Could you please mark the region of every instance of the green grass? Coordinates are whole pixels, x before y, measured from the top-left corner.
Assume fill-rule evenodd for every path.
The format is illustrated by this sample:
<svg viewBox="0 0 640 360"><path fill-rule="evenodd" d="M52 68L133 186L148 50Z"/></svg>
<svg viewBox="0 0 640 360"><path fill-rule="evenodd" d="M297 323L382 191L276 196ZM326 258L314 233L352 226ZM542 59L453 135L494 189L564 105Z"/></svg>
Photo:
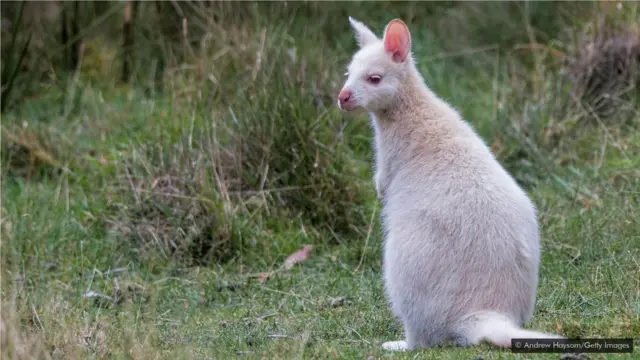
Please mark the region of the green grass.
<svg viewBox="0 0 640 360"><path fill-rule="evenodd" d="M91 37L79 77L68 80L61 73L38 85L40 92L16 102L2 117L2 356L7 358L218 359L241 358L321 358L518 359L559 358L559 354L513 354L484 345L468 349L442 348L399 354L384 353L380 343L402 338L402 328L387 308L381 276L380 206L373 190L371 132L366 116L355 118L342 113L334 106L346 64L356 47L346 16L353 15L380 33L388 20L399 16L408 22L413 35L414 54L429 86L458 109L478 130L508 170L522 183L539 208L543 253L535 317L529 327L576 337L640 337L640 113L637 101L624 99L627 111L604 119L570 96L563 64L550 51L514 46L536 42L571 56L579 46L573 34L589 34L600 13L595 4L397 3L364 3L248 4L234 11L225 3L198 12L193 21L210 40L192 46L181 59L165 48L167 65L163 91L150 95L147 89L151 65L144 55L156 45L140 42L136 81L132 86L115 85L117 66L98 66L117 51L119 44L103 37ZM288 270L281 267L286 257L306 244L315 245L309 259ZM638 23L638 4L626 3L624 11L613 10L614 21L627 24ZM118 303L82 296L89 291L118 297ZM635 355L594 354L592 358L631 358Z"/></svg>

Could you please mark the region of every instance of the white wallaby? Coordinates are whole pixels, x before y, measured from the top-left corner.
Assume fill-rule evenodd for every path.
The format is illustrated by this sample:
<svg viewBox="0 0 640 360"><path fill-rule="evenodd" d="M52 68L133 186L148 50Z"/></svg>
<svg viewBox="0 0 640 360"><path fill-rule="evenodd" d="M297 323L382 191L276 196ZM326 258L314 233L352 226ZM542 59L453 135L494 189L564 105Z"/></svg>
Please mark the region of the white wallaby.
<svg viewBox="0 0 640 360"><path fill-rule="evenodd" d="M338 106L344 111L361 110L369 111L375 133L375 186L383 205L382 213L385 236L383 267L386 293L393 312L404 324L405 340L385 342L382 347L391 351L433 347L449 339L463 347L486 341L502 347L510 347L512 338L560 338L559 336L522 329L532 318L537 288L540 256L539 233L535 207L526 194L495 158L484 142L458 112L437 96L427 87L412 58L410 33L403 20L392 20L386 27L383 39L379 38L361 22L349 17L360 48L354 55L348 67L347 80L338 97Z"/></svg>

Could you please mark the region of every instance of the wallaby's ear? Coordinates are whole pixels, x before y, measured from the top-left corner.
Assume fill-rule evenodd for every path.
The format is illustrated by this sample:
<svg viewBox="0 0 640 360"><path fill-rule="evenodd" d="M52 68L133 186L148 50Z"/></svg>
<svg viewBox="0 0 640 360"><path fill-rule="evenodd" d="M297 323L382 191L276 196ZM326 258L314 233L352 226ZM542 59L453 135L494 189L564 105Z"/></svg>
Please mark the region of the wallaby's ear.
<svg viewBox="0 0 640 360"><path fill-rule="evenodd" d="M384 47L386 52L391 54L395 62L401 62L405 61L411 49L411 38L409 30L405 23L399 19L391 20L385 29L384 40Z"/></svg>
<svg viewBox="0 0 640 360"><path fill-rule="evenodd" d="M354 30L358 44L362 48L367 44L372 42L378 40L377 36L365 25L361 22L349 16L349 21L351 25Z"/></svg>

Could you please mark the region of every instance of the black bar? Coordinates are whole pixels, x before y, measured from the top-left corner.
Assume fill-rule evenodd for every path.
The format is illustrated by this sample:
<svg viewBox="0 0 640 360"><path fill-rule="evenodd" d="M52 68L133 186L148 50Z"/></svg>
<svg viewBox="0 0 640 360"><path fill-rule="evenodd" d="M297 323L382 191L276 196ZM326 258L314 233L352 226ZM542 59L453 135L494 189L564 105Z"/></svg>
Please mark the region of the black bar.
<svg viewBox="0 0 640 360"><path fill-rule="evenodd" d="M552 338L546 339L529 339L524 338L520 339L512 339L511 346L512 353L633 353L633 339L556 339Z"/></svg>

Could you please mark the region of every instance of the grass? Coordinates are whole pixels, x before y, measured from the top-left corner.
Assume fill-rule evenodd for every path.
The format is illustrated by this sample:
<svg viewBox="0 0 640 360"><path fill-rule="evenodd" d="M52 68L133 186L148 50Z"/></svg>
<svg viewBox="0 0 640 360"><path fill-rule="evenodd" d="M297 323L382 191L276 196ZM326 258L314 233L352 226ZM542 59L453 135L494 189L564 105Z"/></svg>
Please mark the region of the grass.
<svg viewBox="0 0 640 360"><path fill-rule="evenodd" d="M413 33L414 54L430 87L457 108L475 126L508 170L523 184L539 208L543 255L535 317L530 327L577 337L640 337L640 112L636 98L620 97L623 110L603 118L586 102L573 98L559 53L569 57L582 47L575 34L591 36L596 22L607 14L615 24L638 24L638 4L625 2L622 10L596 3L296 3L281 4L256 3L234 8L224 3L196 9L189 25L204 39L163 47L166 67L162 91L148 92L154 62L143 55L158 50L157 44L142 41L133 85L115 85L117 67L105 65L120 45L103 36L90 36L79 75L67 79L57 71L36 86L40 90L15 102L2 117L2 358L168 359L287 358L558 359L558 354L513 354L484 345L467 349L440 348L401 354L383 353L380 343L402 337L401 325L393 319L384 297L380 266L382 237L371 169L371 132L367 118L343 115L334 105L344 67L356 46L346 18L351 14L379 32L390 18L405 18ZM287 256L307 244L315 245L309 259L288 270L282 266ZM593 354L593 358L631 358L635 355Z"/></svg>

